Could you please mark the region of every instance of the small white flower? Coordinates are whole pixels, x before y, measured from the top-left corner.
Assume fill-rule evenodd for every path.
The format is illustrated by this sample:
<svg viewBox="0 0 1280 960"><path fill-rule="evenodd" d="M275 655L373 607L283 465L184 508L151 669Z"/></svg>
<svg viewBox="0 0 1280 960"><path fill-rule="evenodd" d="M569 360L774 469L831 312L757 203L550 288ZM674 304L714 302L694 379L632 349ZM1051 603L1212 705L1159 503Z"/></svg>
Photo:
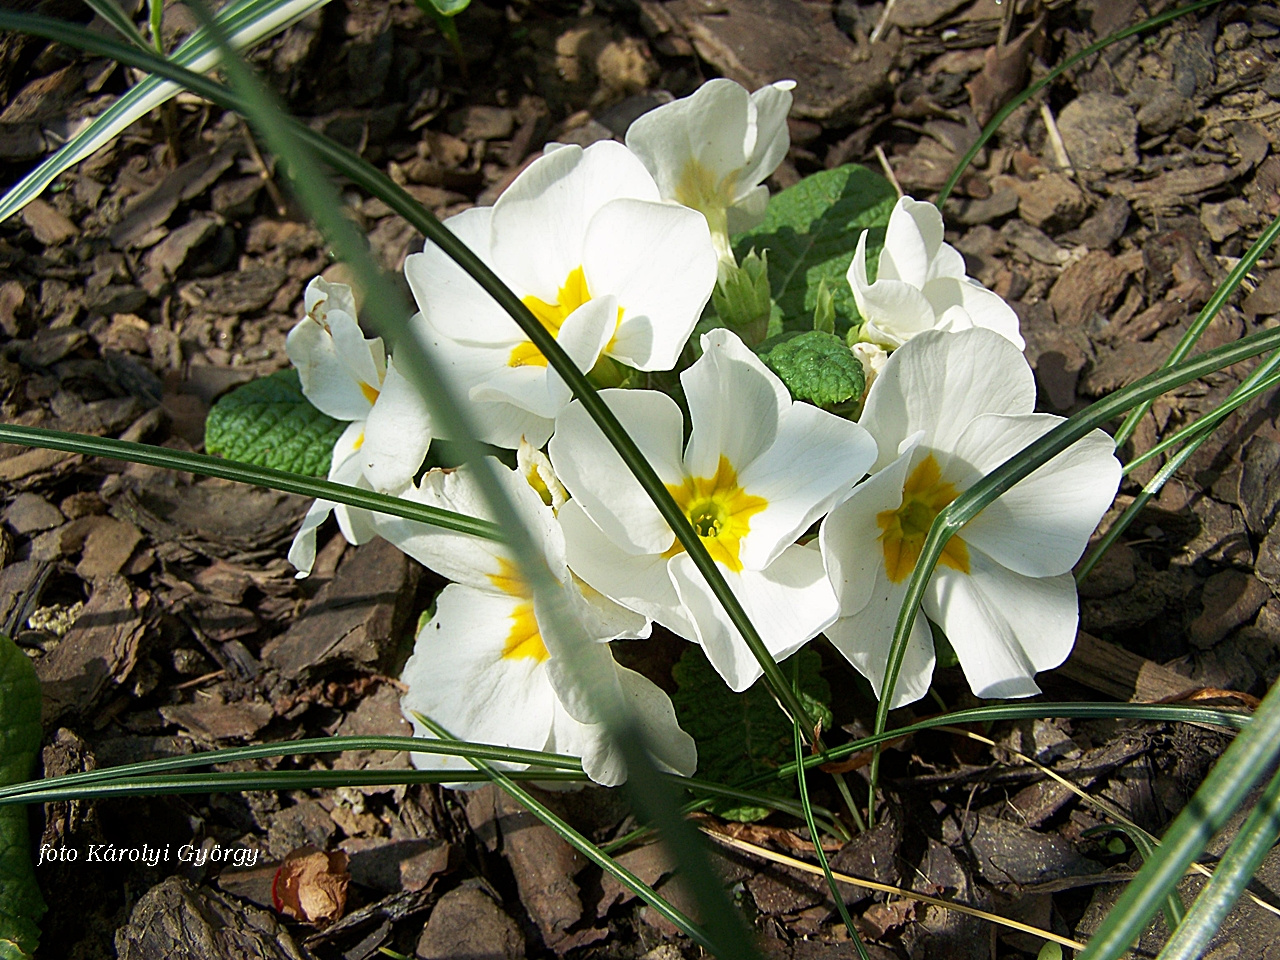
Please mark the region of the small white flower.
<svg viewBox="0 0 1280 960"><path fill-rule="evenodd" d="M852 352L862 366L865 378L863 397L868 392L888 359L888 353L882 346L864 341L859 341L852 346Z"/></svg>
<svg viewBox="0 0 1280 960"><path fill-rule="evenodd" d="M693 525L775 658L783 659L819 633L837 614L836 602L817 551L795 542L865 472L876 456L875 445L864 428L805 403L794 403L782 382L731 332L717 328L702 337L703 356L680 376L692 420L692 433L682 455L682 413L673 399L659 392L642 390L608 390L601 394ZM579 402L572 403L559 417L549 450L553 466L572 496L557 515L565 534L569 567L597 591L702 645L711 663L735 691L745 690L761 673L760 666L665 521Z"/></svg>
<svg viewBox="0 0 1280 960"><path fill-rule="evenodd" d="M306 288L304 300L306 317L293 328L286 339L286 351L298 371L304 396L321 412L340 421L352 421L334 446L328 480L373 490L395 492L410 482L422 464L431 440L431 425L423 399L386 356L381 338L366 339L357 324L355 299L349 286L316 278ZM324 500L314 501L288 553L301 578L310 573L315 557L315 530L334 511L345 538L356 545L374 536L367 512Z"/></svg>
<svg viewBox="0 0 1280 960"><path fill-rule="evenodd" d="M576 670L566 669L565 641L548 628L548 619L504 545L397 518L378 516L378 533L430 568L454 581L437 598L435 615L421 629L401 679L410 687L401 704L419 736L434 736L410 715L416 710L464 740L580 756L589 777L608 786L626 781L625 765L577 678L587 675L609 695L624 700L644 729L658 767L688 776L696 769L696 749L692 739L679 728L670 699L646 678L615 663L607 642L594 642L574 651ZM494 465L563 593L562 599L592 641L649 635L647 620L580 586L565 565L563 537L550 508L523 475ZM454 471L433 470L405 494L408 499L478 517L491 516L467 467ZM422 769L467 770L472 767L461 758L414 753L414 764Z"/></svg>
<svg viewBox="0 0 1280 960"><path fill-rule="evenodd" d="M825 631L828 637L879 692L900 606L930 525L944 507L1009 457L1062 422L1062 417L1033 413L1036 389L1028 363L1008 340L984 328L954 333L924 332L893 353L869 393L861 420L875 437L880 453L872 473L822 524L819 542L840 602L840 618ZM1006 492L950 539L929 581L922 603L923 613L944 630L977 697L1021 697L1039 693L1033 674L1060 665L1073 647L1078 617L1076 586L1070 572L1117 489L1121 470L1111 437L1096 429ZM917 617L895 690L895 708L926 695L934 668L933 641L924 617Z"/></svg>
<svg viewBox="0 0 1280 960"><path fill-rule="evenodd" d="M957 331L981 326L999 333L1022 350L1025 344L1020 334L1018 317L1002 298L967 276L963 256L945 241L942 216L934 204L904 196L898 201L890 218L874 284L869 282L866 261L867 230L862 232L847 275L859 311L866 321L862 338L893 350L921 332L935 329Z"/></svg>
<svg viewBox="0 0 1280 960"><path fill-rule="evenodd" d="M603 355L642 371L672 369L715 284L717 262L705 221L691 211L661 202L656 185L641 163L620 144L603 141L586 148L559 145L531 164L491 207L475 207L447 220L445 224L506 282L583 371L590 371ZM485 441L512 449L524 436L535 448L547 442L554 418L572 397L568 388L508 314L441 250L429 243L422 253L407 258L405 273L422 313L412 321L416 333L475 404L472 411Z"/></svg>
<svg viewBox="0 0 1280 960"><path fill-rule="evenodd" d="M763 182L785 158L790 145L786 118L791 106L794 81L786 80L767 85L751 94L734 81L722 78L707 81L691 96L665 104L641 116L628 128L626 143L654 176L664 199L673 200L705 214L721 257L731 259L729 235L757 226L764 218L769 193Z"/></svg>

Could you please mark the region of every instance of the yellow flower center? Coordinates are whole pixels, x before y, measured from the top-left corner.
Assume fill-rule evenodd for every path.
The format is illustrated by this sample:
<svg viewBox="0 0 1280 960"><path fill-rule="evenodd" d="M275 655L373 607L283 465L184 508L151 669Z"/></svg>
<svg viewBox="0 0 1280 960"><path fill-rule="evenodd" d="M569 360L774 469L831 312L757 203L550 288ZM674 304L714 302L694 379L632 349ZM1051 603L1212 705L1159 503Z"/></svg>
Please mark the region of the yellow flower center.
<svg viewBox="0 0 1280 960"><path fill-rule="evenodd" d="M378 389L367 383L361 381L359 385L361 392L370 404L375 404L381 392Z"/></svg>
<svg viewBox="0 0 1280 960"><path fill-rule="evenodd" d="M886 572L891 582L900 583L911 574L919 557L929 529L937 515L959 495L953 484L941 480L940 466L930 453L913 469L903 488L902 502L899 508L878 513L875 521L882 531L880 538L885 560ZM967 574L970 570L967 546L958 536L953 536L947 543L939 560L940 564Z"/></svg>
<svg viewBox="0 0 1280 960"><path fill-rule="evenodd" d="M689 477L681 484L668 484L667 489L686 516L713 559L734 572L740 572L744 567L739 558L741 540L749 531L751 517L768 507L767 499L746 493L738 484L736 472L726 457L720 456L715 475L709 478ZM678 539L664 556L671 557L684 551Z"/></svg>
<svg viewBox="0 0 1280 960"><path fill-rule="evenodd" d="M489 579L500 591L523 601L516 605L510 616L511 626L501 654L504 659L533 659L539 662L548 660L549 654L541 638L532 600L532 591L521 576L514 563L504 558L498 558L500 573L487 575Z"/></svg>
<svg viewBox="0 0 1280 960"><path fill-rule="evenodd" d="M583 268L580 264L571 271L558 291L556 302L550 303L532 295L522 298L522 303L527 306L539 322L548 332L557 337L561 326L569 315L592 299ZM513 348L508 361L509 367L534 366L547 367L547 360L532 342L524 341ZM624 308L619 306L616 324L620 324ZM606 351L613 343L612 337Z"/></svg>

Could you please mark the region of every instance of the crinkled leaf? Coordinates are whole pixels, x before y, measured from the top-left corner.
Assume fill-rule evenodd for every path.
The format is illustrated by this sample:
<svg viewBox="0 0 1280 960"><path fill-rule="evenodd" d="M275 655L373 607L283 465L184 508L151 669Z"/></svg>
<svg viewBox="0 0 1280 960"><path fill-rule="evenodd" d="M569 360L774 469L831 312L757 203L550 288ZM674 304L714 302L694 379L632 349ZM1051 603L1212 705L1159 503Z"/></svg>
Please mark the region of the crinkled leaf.
<svg viewBox="0 0 1280 960"><path fill-rule="evenodd" d="M680 726L697 741L699 763L697 774L700 778L723 784L735 784L757 774L771 772L794 758L792 724L776 705L765 683L758 681L744 693L734 694L707 660L700 647L690 645L672 671L677 687L673 700ZM800 695L807 710L829 730L832 721L829 684L820 675L821 657L811 650L802 650L783 663L789 664L799 656ZM731 800L721 800L710 806L711 811L727 819L748 822L763 819L771 810ZM773 781L753 789L783 798L794 797L796 784L792 781ZM790 676L790 668L784 668L784 674Z"/></svg>
<svg viewBox="0 0 1280 960"><path fill-rule="evenodd" d="M329 471L332 448L347 425L320 412L303 395L296 370L288 369L243 385L220 398L211 409L206 422L205 445L207 452L225 458L309 476L324 477Z"/></svg>
<svg viewBox="0 0 1280 960"><path fill-rule="evenodd" d="M27 825L27 808L22 805L0 806L0 960L28 960L36 949L40 933L38 922L46 910L33 870ZM41 741L42 731L40 722L41 694L39 682L30 660L8 637L0 634L0 787L20 783L28 780Z"/></svg>
<svg viewBox="0 0 1280 960"><path fill-rule="evenodd" d="M861 364L841 337L819 330L811 330L781 340L761 355L762 360L786 385L794 398L827 407L860 400L865 386L865 373Z"/></svg>
<svg viewBox="0 0 1280 960"><path fill-rule="evenodd" d="M851 164L815 174L771 197L763 224L736 237L733 245L740 259L752 247L768 250L772 294L782 310L786 329L810 329L820 283L825 280L831 293L840 333L859 317L846 276L861 230L871 228L868 244L869 269L873 276L890 214L897 201L896 191L886 179L859 165Z"/></svg>

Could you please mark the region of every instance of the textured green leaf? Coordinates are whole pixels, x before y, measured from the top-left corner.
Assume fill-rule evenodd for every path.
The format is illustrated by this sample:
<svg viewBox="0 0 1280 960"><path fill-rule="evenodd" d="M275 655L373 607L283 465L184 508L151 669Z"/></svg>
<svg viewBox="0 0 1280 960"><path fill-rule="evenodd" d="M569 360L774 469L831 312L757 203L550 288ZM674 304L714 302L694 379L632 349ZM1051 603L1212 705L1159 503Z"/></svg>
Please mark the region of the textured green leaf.
<svg viewBox="0 0 1280 960"><path fill-rule="evenodd" d="M860 400L865 386L865 371L842 337L818 330L811 330L784 339L760 356L763 361L786 385L794 398L827 407Z"/></svg>
<svg viewBox="0 0 1280 960"><path fill-rule="evenodd" d="M296 370L289 369L243 385L220 398L211 409L206 422L205 445L207 452L228 459L323 478L329 471L332 448L347 425L318 411L303 395Z"/></svg>
<svg viewBox="0 0 1280 960"><path fill-rule="evenodd" d="M708 661L699 646L690 645L672 671L678 687L672 698L681 727L698 742L698 777L725 785L740 782L758 774L769 772L794 759L792 724L777 706L766 685L758 681L741 695L732 692ZM821 658L817 653L803 649L783 663L789 664L799 656L801 698L810 715L821 720L825 729L831 727L830 687L820 674ZM711 811L730 820L748 821L760 820L772 812L767 808L724 799L710 806ZM753 788L784 799L795 796L795 781L775 781Z"/></svg>
<svg viewBox="0 0 1280 960"><path fill-rule="evenodd" d="M46 910L33 870L27 825L27 808L22 805L0 806L0 960L26 960L35 952L40 933L38 922ZM0 787L24 782L29 778L42 736L40 720L41 694L39 682L29 659L8 637L0 634Z"/></svg>
<svg viewBox="0 0 1280 960"><path fill-rule="evenodd" d="M868 244L869 273L874 274L889 217L898 197L888 180L859 165L848 165L815 174L771 197L765 221L758 227L735 237L734 247L740 259L751 247L767 249L773 296L782 310L786 330L810 329L820 282L825 280L833 298L839 333L859 317L845 276L862 230L871 228Z"/></svg>

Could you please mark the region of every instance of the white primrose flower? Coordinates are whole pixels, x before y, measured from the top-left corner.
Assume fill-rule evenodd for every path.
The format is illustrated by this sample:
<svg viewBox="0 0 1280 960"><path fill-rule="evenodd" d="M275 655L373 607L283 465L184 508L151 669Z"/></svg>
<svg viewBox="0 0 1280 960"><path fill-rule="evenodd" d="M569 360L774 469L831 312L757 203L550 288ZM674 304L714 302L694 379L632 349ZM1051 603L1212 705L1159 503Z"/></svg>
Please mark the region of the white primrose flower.
<svg viewBox="0 0 1280 960"><path fill-rule="evenodd" d="M755 226L764 219L769 190L762 183L783 161L791 144L786 119L791 106L794 80L777 81L750 94L734 81L718 77L703 84L694 94L653 109L633 122L626 135L626 144L656 178L662 197L701 211L707 219L720 256L732 260L728 236Z"/></svg>
<svg viewBox="0 0 1280 960"><path fill-rule="evenodd" d="M793 402L785 386L734 334L719 328L702 336L703 356L680 376L692 419L692 434L682 454L682 414L674 399L652 390L607 390L601 394L687 516L775 658L785 658L829 625L838 611L818 550L795 542L867 469L877 456L874 443L864 428L805 403ZM702 645L711 663L736 692L748 688L762 670L666 522L583 408L576 400L559 416L549 450L557 474L573 497L558 511L572 571L601 593Z"/></svg>
<svg viewBox="0 0 1280 960"><path fill-rule="evenodd" d="M504 545L397 518L378 516L378 533L430 568L453 581L437 597L435 614L418 632L415 648L401 675L409 689L401 703L418 736L434 737L411 716L415 710L464 740L580 756L588 776L600 784L615 785L626 780L626 767L578 679L585 675L608 695L623 700L646 732L657 766L687 776L697 767L694 741L679 728L671 702L663 691L641 675L616 664L607 642L593 642L574 652L574 669L567 668L565 640L554 633L543 610ZM565 566L563 535L534 483L547 464L534 459L523 474L494 465L552 573L562 586L562 601L592 641L647 636L651 628L646 619L618 606L576 581ZM404 494L408 499L478 517L492 517L467 467L456 470L433 470ZM412 762L421 769L470 770L472 766L461 758L415 753ZM543 476L541 487L555 490L554 477Z"/></svg>
<svg viewBox="0 0 1280 960"><path fill-rule="evenodd" d="M930 525L943 508L1006 459L1062 422L1062 417L1032 413L1036 393L1033 374L1019 350L1001 335L982 328L952 334L936 331L920 334L892 354L869 392L861 421L876 439L880 453L871 476L827 516L819 532L822 553L840 601L840 618L825 630L827 636L879 693L898 614ZM1077 593L1071 570L1116 492L1121 470L1111 437L1096 429L1027 477L987 507L949 540L925 590L922 613L944 630L977 697L1028 697L1039 692L1033 674L1059 665L1073 648L1078 618ZM934 668L934 643L924 617L917 617L894 692L893 707L912 702L926 695Z"/></svg>
<svg viewBox="0 0 1280 960"><path fill-rule="evenodd" d="M942 215L934 204L904 196L900 198L890 217L874 283L869 282L866 261L867 230L862 232L847 275L859 311L866 320L862 338L893 350L920 333L935 329L953 331L982 327L997 332L1021 349L1026 345L1020 335L1018 317L1004 300L967 275L964 260L957 250L945 242Z"/></svg>
<svg viewBox="0 0 1280 960"><path fill-rule="evenodd" d="M285 349L298 372L304 396L325 415L350 423L333 448L328 480L374 490L396 492L410 482L422 464L431 440L431 424L423 399L386 356L381 338L365 339L356 319L356 305L350 286L314 278L306 289L304 300L306 315L288 334ZM315 557L317 529L333 511L347 540L356 545L374 537L369 512L318 499L312 505L287 555L302 578L310 573Z"/></svg>
<svg viewBox="0 0 1280 960"><path fill-rule="evenodd" d="M513 289L583 372L591 370L603 355L642 371L672 369L715 284L717 260L704 219L693 212L661 201L656 184L640 162L619 143L601 142L586 148L550 144L546 153L520 174L492 207L475 207L447 220L445 224ZM549 438L554 418L572 397L568 387L507 313L443 252L429 242L423 252L407 258L405 273L422 313L412 321L417 335L475 403L472 410L484 441L515 449L523 435L537 448Z"/></svg>

